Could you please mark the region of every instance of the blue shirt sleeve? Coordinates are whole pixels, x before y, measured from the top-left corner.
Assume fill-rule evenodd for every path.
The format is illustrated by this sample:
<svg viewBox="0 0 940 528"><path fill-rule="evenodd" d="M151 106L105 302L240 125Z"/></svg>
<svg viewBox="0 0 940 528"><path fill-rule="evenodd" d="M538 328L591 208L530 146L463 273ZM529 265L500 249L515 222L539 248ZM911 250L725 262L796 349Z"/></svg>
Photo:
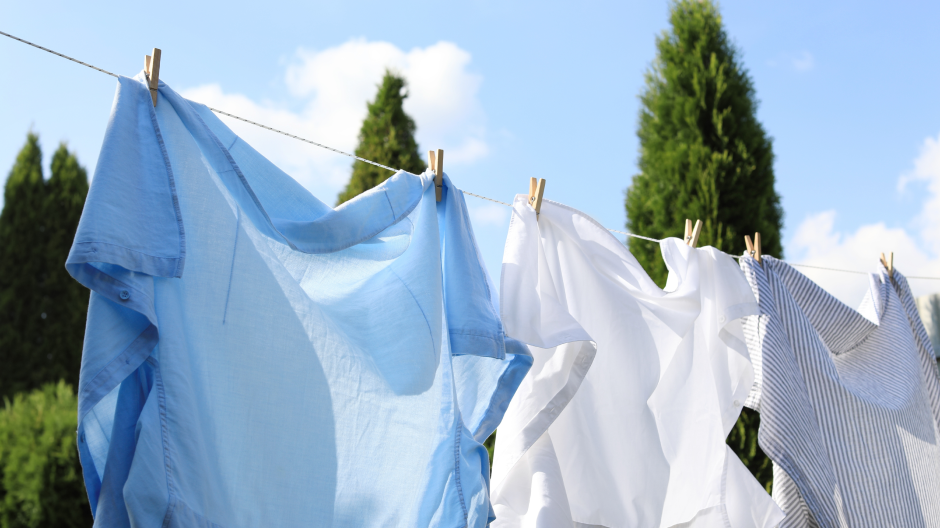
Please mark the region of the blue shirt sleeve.
<svg viewBox="0 0 940 528"><path fill-rule="evenodd" d="M486 271L474 235L463 193L444 174L444 194L439 211L441 230L445 309L454 367L458 400L464 422L477 441L482 442L494 431L501 420L512 397L533 362L525 344L506 337L499 315L495 288Z"/></svg>
<svg viewBox="0 0 940 528"><path fill-rule="evenodd" d="M152 104L147 104L149 90L136 80L121 77L96 169L73 245L66 266L76 279L92 289L96 285L82 273L82 264L102 262L117 265L127 270L160 277L178 277L182 275L185 252L184 233L172 172L158 128Z"/></svg>
<svg viewBox="0 0 940 528"><path fill-rule="evenodd" d="M443 207L439 207L442 248L442 262L444 278L444 297L452 351L453 355L473 355L501 359L505 358L506 351L502 323L494 305L495 296L477 248L463 193L453 185L445 173Z"/></svg>
<svg viewBox="0 0 940 528"><path fill-rule="evenodd" d="M118 86L96 169L66 266L69 273L92 292L88 315L78 392L79 406L78 442L85 482L93 512L98 511L99 499L110 503L106 496L108 476L104 470L106 457L110 473L114 453L108 453L113 431L133 426L135 421L131 414L119 412L131 399L118 397L118 387L126 380L139 378L134 375L152 353L158 341L158 328L154 303L154 280L182 276L185 257L185 236L172 173L157 123L149 90L137 79L119 77ZM115 423L124 413L130 417L120 424ZM121 451L129 456L133 449Z"/></svg>
<svg viewBox="0 0 940 528"><path fill-rule="evenodd" d="M185 254L185 237L172 173L157 125L149 90L138 80L120 77L111 115L94 176L66 266L74 278L110 303L94 303L116 313L112 316L99 318L90 312L86 341L104 340L110 343L105 346L85 347L79 387L80 418L103 397L144 361L156 344L157 324L153 301L153 277L182 277Z"/></svg>

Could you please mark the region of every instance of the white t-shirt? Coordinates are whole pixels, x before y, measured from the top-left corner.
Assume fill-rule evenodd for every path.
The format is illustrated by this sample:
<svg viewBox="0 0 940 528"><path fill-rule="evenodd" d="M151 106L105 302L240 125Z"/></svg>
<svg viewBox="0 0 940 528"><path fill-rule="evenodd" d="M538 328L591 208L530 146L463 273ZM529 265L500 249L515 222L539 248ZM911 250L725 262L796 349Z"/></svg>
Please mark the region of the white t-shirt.
<svg viewBox="0 0 940 528"><path fill-rule="evenodd" d="M724 442L752 386L753 374L739 319L759 312L753 294L734 260L713 248L694 249L675 238L660 243L670 276L665 292L656 286L625 246L591 218L561 204L544 201L539 219L522 194L516 197L503 262L500 309L507 334L528 344L535 362L515 395L498 430L493 473L494 526L712 527L775 526L784 514Z"/></svg>

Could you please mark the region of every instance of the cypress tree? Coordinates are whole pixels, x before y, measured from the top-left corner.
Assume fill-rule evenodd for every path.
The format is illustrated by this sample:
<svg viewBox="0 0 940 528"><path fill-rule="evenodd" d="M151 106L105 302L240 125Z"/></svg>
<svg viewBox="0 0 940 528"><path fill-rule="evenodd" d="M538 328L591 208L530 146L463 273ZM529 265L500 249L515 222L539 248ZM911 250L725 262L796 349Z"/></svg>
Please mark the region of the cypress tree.
<svg viewBox="0 0 940 528"><path fill-rule="evenodd" d="M626 194L627 228L632 232L657 238L681 236L686 218L703 220L699 246L710 245L736 256L745 250L744 235L760 231L763 252L782 258L780 233L783 215L774 186L772 142L756 117L757 97L750 76L740 61L740 53L727 37L718 8L708 0L675 0L670 7L670 28L657 38L657 56L646 75L646 85L641 97L638 135L640 142L639 170ZM768 490L772 479L770 462L756 444L759 416L746 408L727 441ZM658 284L664 285L668 273L657 245L641 240L629 239L630 250Z"/></svg>
<svg viewBox="0 0 940 528"><path fill-rule="evenodd" d="M419 154L414 136L416 128L415 123L403 110L403 103L407 96L405 79L386 70L374 101L368 104L368 114L363 123L358 138L359 144L355 151L356 156L412 173L419 174L425 171L426 165ZM339 195L337 204L341 204L378 185L393 175L390 171L356 160L353 164L352 176L344 191Z"/></svg>
<svg viewBox="0 0 940 528"><path fill-rule="evenodd" d="M627 227L634 232L657 238L681 236L685 218L704 221L699 246L710 245L735 255L745 251L743 235L761 232L763 253L782 257L780 234L783 213L774 186L772 142L756 118L757 101L752 81L739 59L740 52L729 41L717 8L708 0L678 0L671 7L671 29L657 39L658 55L646 76L646 87L642 95L638 134L640 141L639 173L634 178L626 197ZM658 283L665 284L667 271L656 246L643 241L630 239L630 249Z"/></svg>
<svg viewBox="0 0 940 528"><path fill-rule="evenodd" d="M51 179L47 182L43 177L41 151L37 134L29 133L6 182L3 209L0 213L0 366L0 398L40 387L44 383L65 380L73 387L77 386L88 297L87 291L67 274L64 265L81 213L88 187L86 172L64 146L60 147L53 158Z"/></svg>
<svg viewBox="0 0 940 528"><path fill-rule="evenodd" d="M45 323L41 316L42 292L46 267L43 248L45 187L42 170L42 155L37 136L29 132L25 145L19 153L5 185L3 210L0 214L0 366L0 393L10 398L15 393L36 387L40 372L45 371L46 361L39 361L39 350L42 345Z"/></svg>
<svg viewBox="0 0 940 528"><path fill-rule="evenodd" d="M46 314L44 321L46 325L40 356L49 361L49 370L42 382L51 382L63 379L73 387L77 388L89 296L89 291L69 275L65 268L65 263L75 235L88 190L87 170L80 166L76 157L62 143L53 156L51 166L51 176L46 184L45 217L45 283L41 315Z"/></svg>

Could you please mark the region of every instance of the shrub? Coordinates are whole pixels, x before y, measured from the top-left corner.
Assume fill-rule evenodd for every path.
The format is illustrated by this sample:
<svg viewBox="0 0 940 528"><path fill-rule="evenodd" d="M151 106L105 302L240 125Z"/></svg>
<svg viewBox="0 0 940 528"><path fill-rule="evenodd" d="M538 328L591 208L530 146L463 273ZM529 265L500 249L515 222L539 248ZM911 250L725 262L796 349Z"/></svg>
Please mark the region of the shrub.
<svg viewBox="0 0 940 528"><path fill-rule="evenodd" d="M15 394L13 401L5 399L3 408L0 412L0 528L65 527L80 527L91 526L92 522L76 445L77 415L77 399L69 385L61 380L58 384L49 383L32 392Z"/></svg>

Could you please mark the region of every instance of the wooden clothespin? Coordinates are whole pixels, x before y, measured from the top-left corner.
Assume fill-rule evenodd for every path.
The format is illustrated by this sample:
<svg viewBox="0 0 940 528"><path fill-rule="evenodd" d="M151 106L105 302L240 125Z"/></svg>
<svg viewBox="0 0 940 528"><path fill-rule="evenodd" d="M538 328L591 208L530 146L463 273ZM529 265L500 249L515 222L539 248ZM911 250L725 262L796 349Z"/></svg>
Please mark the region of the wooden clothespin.
<svg viewBox="0 0 940 528"><path fill-rule="evenodd" d="M435 176L436 199L438 203L442 200L443 170L443 160L444 154L442 149L438 149L436 155L432 149L428 153L428 164Z"/></svg>
<svg viewBox="0 0 940 528"><path fill-rule="evenodd" d="M748 253L762 266L761 240L759 232L755 232L753 243L749 236L745 234L745 241Z"/></svg>
<svg viewBox="0 0 940 528"><path fill-rule="evenodd" d="M690 219L686 219L685 224L685 228L684 241L693 248L697 246L698 239L703 225L700 219L695 220L694 228Z"/></svg>
<svg viewBox="0 0 940 528"><path fill-rule="evenodd" d="M152 56L147 54L145 57L145 73L149 83L149 87L154 107L157 105L157 98L159 77L161 56L161 50L157 48L153 48Z"/></svg>
<svg viewBox="0 0 940 528"><path fill-rule="evenodd" d="M528 202L530 206L532 206L535 211L538 219L540 211L546 180L542 179L537 180L534 177L530 179L530 187L528 197Z"/></svg>
<svg viewBox="0 0 940 528"><path fill-rule="evenodd" d="M889 277L893 278L893 252L890 252L888 259L885 258L885 254L882 252L880 255L880 259L882 264L887 270L889 274Z"/></svg>

